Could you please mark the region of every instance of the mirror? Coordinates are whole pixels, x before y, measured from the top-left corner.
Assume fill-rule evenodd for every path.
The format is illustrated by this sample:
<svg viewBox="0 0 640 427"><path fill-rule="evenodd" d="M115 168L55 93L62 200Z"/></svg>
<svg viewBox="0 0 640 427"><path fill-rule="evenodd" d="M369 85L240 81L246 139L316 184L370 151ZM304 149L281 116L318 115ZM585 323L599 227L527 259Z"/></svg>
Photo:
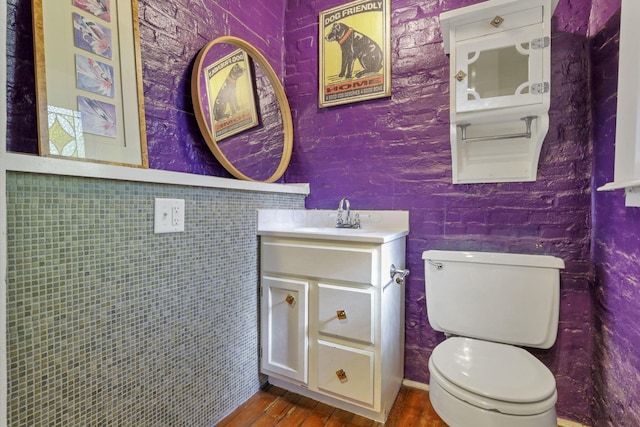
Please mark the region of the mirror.
<svg viewBox="0 0 640 427"><path fill-rule="evenodd" d="M274 182L283 175L289 163L292 149L293 133L291 114L284 90L276 74L264 56L248 42L232 36L222 36L204 46L196 58L192 74L191 89L195 115L201 132L210 150L227 171L237 178L252 181Z"/></svg>
<svg viewBox="0 0 640 427"><path fill-rule="evenodd" d="M528 92L529 67L528 44L522 46L518 45L468 53L469 64L468 69L469 78L468 89L472 92L467 95L469 100L483 99L495 97L516 95Z"/></svg>

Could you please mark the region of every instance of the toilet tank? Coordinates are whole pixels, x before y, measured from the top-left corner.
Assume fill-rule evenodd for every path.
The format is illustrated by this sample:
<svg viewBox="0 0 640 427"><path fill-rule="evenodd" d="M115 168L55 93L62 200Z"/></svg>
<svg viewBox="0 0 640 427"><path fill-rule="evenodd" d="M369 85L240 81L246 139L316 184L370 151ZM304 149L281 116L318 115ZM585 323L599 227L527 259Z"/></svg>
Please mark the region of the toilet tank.
<svg viewBox="0 0 640 427"><path fill-rule="evenodd" d="M560 276L559 270L564 268L564 261L553 256L498 253L446 251L429 250L424 252L426 301L429 324L436 330L450 334L510 344L542 348L550 348L556 340L558 324Z"/></svg>

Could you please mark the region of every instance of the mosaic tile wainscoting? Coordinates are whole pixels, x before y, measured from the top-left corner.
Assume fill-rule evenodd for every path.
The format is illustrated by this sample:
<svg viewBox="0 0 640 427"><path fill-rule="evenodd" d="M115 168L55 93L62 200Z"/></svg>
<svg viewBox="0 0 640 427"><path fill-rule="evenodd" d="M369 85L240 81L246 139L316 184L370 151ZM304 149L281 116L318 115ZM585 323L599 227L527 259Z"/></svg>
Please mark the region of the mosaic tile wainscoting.
<svg viewBox="0 0 640 427"><path fill-rule="evenodd" d="M8 173L8 296L9 426L170 426L209 427L257 391L261 380L258 371L258 240L256 236L256 208L304 208L304 195L250 192L19 173ZM185 233L153 234L153 209L155 197L186 199Z"/></svg>

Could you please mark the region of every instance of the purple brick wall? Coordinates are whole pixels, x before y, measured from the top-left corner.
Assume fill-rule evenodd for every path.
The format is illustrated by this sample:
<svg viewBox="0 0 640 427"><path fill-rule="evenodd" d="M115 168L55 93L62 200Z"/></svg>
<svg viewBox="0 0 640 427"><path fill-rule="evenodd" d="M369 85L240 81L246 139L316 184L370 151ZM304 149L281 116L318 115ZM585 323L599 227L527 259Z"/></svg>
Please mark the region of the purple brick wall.
<svg viewBox="0 0 640 427"><path fill-rule="evenodd" d="M430 329L425 312L422 251L430 248L545 253L562 257L568 266L562 274L562 304L558 342L550 351L535 351L556 375L559 393L558 412L563 417L595 425L638 425L640 395L636 384L640 369L640 331L635 322L640 316L638 273L640 215L637 209L625 209L621 193L596 193L591 190L612 178L619 0L561 1L552 23L552 96L550 130L542 150L537 182L531 183L452 185L450 177L448 59L443 52L437 15L443 11L476 3L480 0L392 0L393 97L326 109L317 108L317 12L345 2L341 0L289 0L285 2L262 2L166 0L140 0L140 23L150 167L217 176L229 176L211 155L200 137L192 111L189 87L191 67L198 50L209 40L226 33L245 38L263 52L284 80L294 116L295 144L291 167L285 176L287 182L310 182L312 192L307 201L308 208L335 208L340 197L347 194L356 209L408 209L412 218L407 258L412 273L407 283L406 378L428 382L427 360L432 349L443 337ZM8 0L8 149L29 154L37 152L30 0Z"/></svg>
<svg viewBox="0 0 640 427"><path fill-rule="evenodd" d="M430 328L425 311L424 271L421 253L427 249L457 249L553 254L565 260L567 269L562 273L562 297L559 338L552 350L535 352L553 371L557 379L559 395L558 410L561 416L590 424L592 331L591 275L590 256L591 140L588 30L591 2L561 2L553 22L551 126L542 150L537 182L452 186L449 138L449 61L443 51L438 16L443 11L472 4L478 0L421 1L397 0L392 1L392 41L393 93L391 98L322 109L317 108L317 21L319 12L345 2L339 0L311 1L289 0L285 22L295 22L285 32L287 70L285 84L292 108L296 132L293 159L286 175L286 182L311 182L311 194L307 200L307 208L336 208L340 196L348 196L356 209L404 209L410 211L411 229L407 245L407 261L411 272L406 289L406 378L422 382L428 382L427 362L433 347L444 338Z"/></svg>
<svg viewBox="0 0 640 427"><path fill-rule="evenodd" d="M190 76L195 56L206 43L222 35L231 35L244 38L264 54L278 75L282 77L284 73L283 26L285 7L284 2L195 1L191 0L139 0L139 21L149 158L150 168L226 177L230 177L213 156L202 139L194 116L190 92ZM8 0L7 49L8 111L7 147L10 152L38 153L33 62L31 11L31 0Z"/></svg>
<svg viewBox="0 0 640 427"><path fill-rule="evenodd" d="M640 389L638 385L640 371L640 284L640 208L625 208L623 191L594 193L593 236L593 258L595 266L595 351L593 355L595 391L595 418L600 426L640 426ZM619 30L620 17L619 12L620 0L600 0L594 3L593 30L592 56L593 62L592 87L594 102L594 188L613 180Z"/></svg>

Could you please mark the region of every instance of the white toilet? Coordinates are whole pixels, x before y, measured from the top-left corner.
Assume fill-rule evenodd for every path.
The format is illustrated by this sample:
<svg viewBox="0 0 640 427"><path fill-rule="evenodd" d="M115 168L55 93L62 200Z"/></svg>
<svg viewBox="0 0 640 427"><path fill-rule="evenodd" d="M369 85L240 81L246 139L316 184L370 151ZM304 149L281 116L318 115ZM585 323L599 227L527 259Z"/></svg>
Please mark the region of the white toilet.
<svg viewBox="0 0 640 427"><path fill-rule="evenodd" d="M564 268L564 261L551 256L429 250L424 252L427 311L430 325L436 330L443 332L449 337L434 349L429 361L430 381L430 400L436 412L450 427L557 427L555 405L557 397L555 380L549 369L531 354L518 346L550 348L556 340L558 324L560 275L559 270Z"/></svg>

